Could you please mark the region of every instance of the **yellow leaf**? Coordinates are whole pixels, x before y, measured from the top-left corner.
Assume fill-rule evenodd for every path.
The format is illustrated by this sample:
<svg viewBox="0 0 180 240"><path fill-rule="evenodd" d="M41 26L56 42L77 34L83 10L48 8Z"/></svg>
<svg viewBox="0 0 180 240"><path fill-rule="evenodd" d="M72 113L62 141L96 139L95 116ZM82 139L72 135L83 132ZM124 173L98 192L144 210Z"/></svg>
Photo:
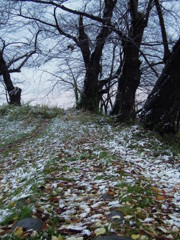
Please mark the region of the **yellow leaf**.
<svg viewBox="0 0 180 240"><path fill-rule="evenodd" d="M139 213L143 210L139 207L136 208L137 213Z"/></svg>
<svg viewBox="0 0 180 240"><path fill-rule="evenodd" d="M17 206L16 205L16 202L12 202L11 205L13 207Z"/></svg>
<svg viewBox="0 0 180 240"><path fill-rule="evenodd" d="M140 235L138 234L132 234L131 237L133 240L139 239L140 237Z"/></svg>
<svg viewBox="0 0 180 240"><path fill-rule="evenodd" d="M23 228L22 227L18 227L14 233L15 236L20 235L23 233Z"/></svg>
<svg viewBox="0 0 180 240"><path fill-rule="evenodd" d="M95 230L96 237L97 236L98 236L106 233L106 229L104 228L99 228Z"/></svg>
<svg viewBox="0 0 180 240"><path fill-rule="evenodd" d="M51 240L62 240L64 239L60 236L62 235L58 235L58 237L54 236L53 235Z"/></svg>
<svg viewBox="0 0 180 240"><path fill-rule="evenodd" d="M58 235L58 240L63 240L62 236L60 235Z"/></svg>

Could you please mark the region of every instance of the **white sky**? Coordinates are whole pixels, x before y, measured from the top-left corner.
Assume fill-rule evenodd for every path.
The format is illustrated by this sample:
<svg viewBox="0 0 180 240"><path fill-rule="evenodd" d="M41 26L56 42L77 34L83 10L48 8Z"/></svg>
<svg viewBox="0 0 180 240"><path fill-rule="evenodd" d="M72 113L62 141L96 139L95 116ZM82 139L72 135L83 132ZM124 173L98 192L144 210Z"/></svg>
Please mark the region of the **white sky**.
<svg viewBox="0 0 180 240"><path fill-rule="evenodd" d="M47 97L47 95L50 90L50 89L52 85L47 81L47 77L44 73L42 78L41 72L32 71L31 69L23 68L22 73L18 74L12 74L11 77L13 82L14 78L14 77L19 79L20 81L26 80L21 84L17 84L17 86L21 87L23 91L22 92L22 102L26 103L29 102L32 104L46 104L52 106L64 107L65 108L70 107L74 105L74 99L72 95L72 93L68 93L68 92L63 93L63 88L58 87L53 90ZM77 0L70 0L72 1L68 1L68 7L76 6ZM6 99L1 97L0 100L0 104L6 102ZM180 8L180 1L177 1L175 7ZM172 28L178 29L175 22L174 25L172 23Z"/></svg>

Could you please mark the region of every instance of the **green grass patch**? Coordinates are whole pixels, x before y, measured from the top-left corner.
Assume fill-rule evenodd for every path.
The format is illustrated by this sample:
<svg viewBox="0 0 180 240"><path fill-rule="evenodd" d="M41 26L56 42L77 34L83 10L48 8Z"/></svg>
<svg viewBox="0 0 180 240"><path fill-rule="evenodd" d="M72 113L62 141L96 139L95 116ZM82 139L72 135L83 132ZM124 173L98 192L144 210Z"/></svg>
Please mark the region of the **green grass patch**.
<svg viewBox="0 0 180 240"><path fill-rule="evenodd" d="M21 210L18 215L18 220L24 219L32 216L32 207L30 206L23 206L25 207L21 208Z"/></svg>

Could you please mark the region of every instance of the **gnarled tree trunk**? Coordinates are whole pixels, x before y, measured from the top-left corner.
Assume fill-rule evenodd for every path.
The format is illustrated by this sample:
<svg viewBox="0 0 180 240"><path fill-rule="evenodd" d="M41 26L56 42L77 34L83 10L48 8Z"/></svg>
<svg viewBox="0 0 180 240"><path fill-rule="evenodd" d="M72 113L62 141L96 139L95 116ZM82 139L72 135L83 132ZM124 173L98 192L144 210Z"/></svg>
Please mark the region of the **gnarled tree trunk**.
<svg viewBox="0 0 180 240"><path fill-rule="evenodd" d="M118 120L123 121L131 120L131 118L134 118L135 100L135 94L140 82L140 69L139 52L138 48L129 41L129 42L124 43L127 45L124 47L124 62L121 75L120 76L118 80L118 88L115 102L111 112L111 115L118 115Z"/></svg>
<svg viewBox="0 0 180 240"><path fill-rule="evenodd" d="M179 66L180 60L180 38L175 45L172 52L167 61L163 71L148 98L141 114L141 121L144 125L150 129L155 130L162 134L167 133L174 133L176 130L176 121L178 121L178 116L180 105L180 64Z"/></svg>
<svg viewBox="0 0 180 240"><path fill-rule="evenodd" d="M112 31L109 26L111 22L111 19L113 14L113 10L116 4L117 0L105 0L105 4L103 17L104 21L102 27L102 28L96 39L96 43L94 51L90 53L88 37L84 30L83 21L82 23L82 19L80 16L79 33L79 45L81 49L85 65L86 70L86 74L84 82L83 90L82 92L80 101L77 107L80 108L94 112L96 112L99 108L99 91L98 80L101 69L100 61L102 56L102 52L107 38L111 32Z"/></svg>
<svg viewBox="0 0 180 240"><path fill-rule="evenodd" d="M14 87L14 86L11 79L8 68L5 61L3 57L3 53L1 51L0 54L0 75L4 76L3 77L4 83L9 96L9 104L20 105L21 105L21 89L17 87Z"/></svg>
<svg viewBox="0 0 180 240"><path fill-rule="evenodd" d="M148 20L150 11L152 6L152 0L150 0L145 14L138 12L138 0L130 0L129 3L131 19L131 26L128 37L123 37L122 42L124 53L123 65L122 72L118 80L118 87L115 101L114 105L110 114L113 115L117 115L118 121L132 121L135 117L135 94L140 82L141 73L140 72L140 64L139 55L140 51L139 51L141 44L144 31L147 25Z"/></svg>
<svg viewBox="0 0 180 240"><path fill-rule="evenodd" d="M99 63L100 59L92 56L86 74L84 82L83 91L81 95L81 98L79 103L78 106L80 108L94 112L98 111L99 106L98 87L98 78L100 70L100 65Z"/></svg>

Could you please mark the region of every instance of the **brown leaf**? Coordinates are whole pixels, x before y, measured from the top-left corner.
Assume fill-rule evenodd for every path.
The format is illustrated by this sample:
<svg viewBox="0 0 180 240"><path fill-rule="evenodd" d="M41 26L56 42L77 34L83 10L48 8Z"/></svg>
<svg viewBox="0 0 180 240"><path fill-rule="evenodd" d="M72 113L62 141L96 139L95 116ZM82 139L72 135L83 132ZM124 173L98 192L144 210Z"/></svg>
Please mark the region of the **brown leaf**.
<svg viewBox="0 0 180 240"><path fill-rule="evenodd" d="M155 198L159 201L165 201L166 200L166 196L162 195L159 195Z"/></svg>

